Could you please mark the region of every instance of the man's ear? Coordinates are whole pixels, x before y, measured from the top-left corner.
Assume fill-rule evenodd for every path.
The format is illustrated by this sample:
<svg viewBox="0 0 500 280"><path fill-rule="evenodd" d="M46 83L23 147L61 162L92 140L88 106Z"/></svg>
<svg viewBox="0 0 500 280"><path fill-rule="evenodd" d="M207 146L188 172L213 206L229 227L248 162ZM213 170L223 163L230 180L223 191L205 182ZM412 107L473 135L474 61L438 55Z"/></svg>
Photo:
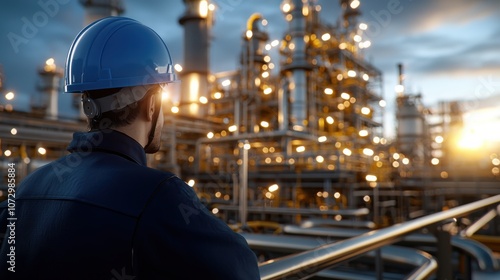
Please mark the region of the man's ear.
<svg viewBox="0 0 500 280"><path fill-rule="evenodd" d="M152 121L153 119L154 112L155 108L155 103L156 101L155 94L151 94L147 97L146 104L146 117L148 121Z"/></svg>

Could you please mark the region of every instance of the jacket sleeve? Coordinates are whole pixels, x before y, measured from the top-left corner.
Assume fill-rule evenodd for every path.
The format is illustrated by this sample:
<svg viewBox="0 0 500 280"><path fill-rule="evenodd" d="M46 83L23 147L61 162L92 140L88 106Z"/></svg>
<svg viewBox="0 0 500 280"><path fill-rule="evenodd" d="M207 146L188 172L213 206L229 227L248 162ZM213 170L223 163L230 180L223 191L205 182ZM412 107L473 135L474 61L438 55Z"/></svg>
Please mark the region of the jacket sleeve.
<svg viewBox="0 0 500 280"><path fill-rule="evenodd" d="M260 279L257 260L254 252L250 250L246 241L242 236L232 231L226 224L209 212L199 200L193 190L179 178L175 177L162 183L153 195L140 217L138 223L134 240L134 268L140 279Z"/></svg>

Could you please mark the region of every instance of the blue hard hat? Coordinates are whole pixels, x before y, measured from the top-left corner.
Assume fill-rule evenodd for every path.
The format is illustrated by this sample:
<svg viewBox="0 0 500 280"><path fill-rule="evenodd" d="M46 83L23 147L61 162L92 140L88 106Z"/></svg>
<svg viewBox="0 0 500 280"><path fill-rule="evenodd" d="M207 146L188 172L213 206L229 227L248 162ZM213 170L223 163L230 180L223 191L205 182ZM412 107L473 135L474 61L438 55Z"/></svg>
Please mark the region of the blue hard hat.
<svg viewBox="0 0 500 280"><path fill-rule="evenodd" d="M107 17L94 22L83 29L75 38L68 52L65 69L65 92L72 93L80 93L90 90L113 88L130 87L142 85L162 84L177 81L173 70L171 57L167 47L159 35L150 28L133 19L122 17Z"/></svg>

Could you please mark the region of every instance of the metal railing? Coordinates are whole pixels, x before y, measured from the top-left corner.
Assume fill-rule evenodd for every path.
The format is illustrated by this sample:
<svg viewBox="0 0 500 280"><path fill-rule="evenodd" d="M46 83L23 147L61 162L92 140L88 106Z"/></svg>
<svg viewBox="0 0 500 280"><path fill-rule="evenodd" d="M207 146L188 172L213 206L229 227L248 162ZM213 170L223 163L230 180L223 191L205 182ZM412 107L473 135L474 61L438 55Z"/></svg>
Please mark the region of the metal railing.
<svg viewBox="0 0 500 280"><path fill-rule="evenodd" d="M381 247L397 242L405 235L420 229L431 226L446 220L462 216L489 206L495 205L500 203L500 195L496 195L488 198L444 211L436 213L413 220L398 224L385 228L368 232L359 236L315 248L311 250L262 263L259 268L262 280L277 279L293 276L300 279L306 279L325 269L344 261Z"/></svg>

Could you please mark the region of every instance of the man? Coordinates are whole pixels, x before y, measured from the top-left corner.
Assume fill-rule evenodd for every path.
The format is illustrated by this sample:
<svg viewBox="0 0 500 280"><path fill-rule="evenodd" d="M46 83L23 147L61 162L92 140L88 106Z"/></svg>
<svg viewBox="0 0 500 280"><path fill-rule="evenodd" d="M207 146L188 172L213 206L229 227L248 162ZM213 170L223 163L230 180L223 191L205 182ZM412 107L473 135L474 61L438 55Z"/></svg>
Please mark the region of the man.
<svg viewBox="0 0 500 280"><path fill-rule="evenodd" d="M146 167L146 154L158 151L163 120L161 109L161 88L175 80L170 55L165 44L154 31L134 20L121 17L110 17L94 22L78 34L69 51L65 72L65 92L81 93L84 111L88 118L90 131L86 133L76 133L68 148L70 154L42 167L30 175L16 188L15 215L10 214L6 201L0 205L0 238L1 244L0 279L240 279L260 279L256 258L243 237L231 231L228 226L214 216L201 204L193 190L175 175ZM15 245L8 242L11 235L15 236ZM14 227L10 224L12 216L16 218ZM10 261L14 252L14 262Z"/></svg>

